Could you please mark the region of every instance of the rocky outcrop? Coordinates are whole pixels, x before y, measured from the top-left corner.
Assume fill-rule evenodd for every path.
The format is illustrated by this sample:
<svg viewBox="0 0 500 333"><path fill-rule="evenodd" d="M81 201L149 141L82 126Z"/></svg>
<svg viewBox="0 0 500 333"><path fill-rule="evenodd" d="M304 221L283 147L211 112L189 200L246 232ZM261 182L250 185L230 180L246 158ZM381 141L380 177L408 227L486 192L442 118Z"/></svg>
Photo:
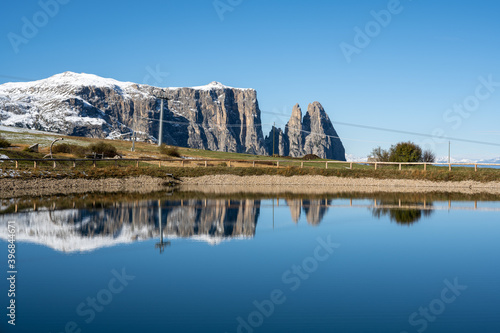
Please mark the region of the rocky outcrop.
<svg viewBox="0 0 500 333"><path fill-rule="evenodd" d="M303 132L305 136L304 141L304 152L307 154L314 154L318 156L338 160L345 160L345 150L342 143L329 118L322 106L318 101L308 105L308 110L303 120Z"/></svg>
<svg viewBox="0 0 500 333"><path fill-rule="evenodd" d="M280 129L274 130L275 140L275 153L279 152L281 156L301 157L307 154L314 154L323 158L345 161L345 150L341 141L322 105L318 102L310 103L307 111L303 119L300 106L298 104L294 106L291 117L286 126L284 134ZM272 130L265 140L265 146L269 155L272 155L273 132Z"/></svg>
<svg viewBox="0 0 500 333"><path fill-rule="evenodd" d="M302 130L302 112L298 103L293 108L291 117L286 126L285 131L287 137L289 142L289 156L296 157L301 157L305 155L304 148L304 142L305 136Z"/></svg>
<svg viewBox="0 0 500 333"><path fill-rule="evenodd" d="M285 156L289 156L288 139L286 135L282 129L273 126L269 134L265 138L264 143L265 141L265 147L268 155L273 155ZM274 140L272 139L274 134ZM274 143L274 149L272 148Z"/></svg>

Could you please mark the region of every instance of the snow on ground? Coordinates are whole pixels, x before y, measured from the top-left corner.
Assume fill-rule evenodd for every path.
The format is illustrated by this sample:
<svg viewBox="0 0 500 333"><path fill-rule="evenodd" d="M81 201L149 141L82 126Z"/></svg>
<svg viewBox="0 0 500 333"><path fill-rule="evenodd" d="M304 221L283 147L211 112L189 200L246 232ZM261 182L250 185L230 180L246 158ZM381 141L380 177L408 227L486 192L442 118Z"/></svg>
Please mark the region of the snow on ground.
<svg viewBox="0 0 500 333"><path fill-rule="evenodd" d="M18 127L10 126L0 125L0 131L10 132L17 133L22 133L41 134L58 134L53 132L48 132L30 129Z"/></svg>
<svg viewBox="0 0 500 333"><path fill-rule="evenodd" d="M222 83L215 81L212 82L206 85L200 86L188 87L186 88L192 89L205 91L216 90L227 89L248 90L255 90L251 88L237 88L224 85ZM169 87L165 89L170 89L174 90L177 89L181 89L184 87Z"/></svg>

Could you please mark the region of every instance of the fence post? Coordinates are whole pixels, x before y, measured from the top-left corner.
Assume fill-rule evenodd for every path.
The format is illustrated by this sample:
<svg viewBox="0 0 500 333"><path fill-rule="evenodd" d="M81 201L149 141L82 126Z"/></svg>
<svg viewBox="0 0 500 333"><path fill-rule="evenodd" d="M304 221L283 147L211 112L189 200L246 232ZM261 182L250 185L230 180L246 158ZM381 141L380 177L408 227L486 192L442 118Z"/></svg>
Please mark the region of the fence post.
<svg viewBox="0 0 500 333"><path fill-rule="evenodd" d="M55 170L56 166L56 161L53 161L53 167Z"/></svg>
<svg viewBox="0 0 500 333"><path fill-rule="evenodd" d="M76 168L76 163L73 159L73 168Z"/></svg>
<svg viewBox="0 0 500 333"><path fill-rule="evenodd" d="M277 168L279 168L279 161L277 161Z"/></svg>
<svg viewBox="0 0 500 333"><path fill-rule="evenodd" d="M301 162L301 168L303 168L303 166L304 162Z"/></svg>
<svg viewBox="0 0 500 333"><path fill-rule="evenodd" d="M18 166L18 162L16 159L15 164L17 166L15 166L17 170Z"/></svg>
<svg viewBox="0 0 500 333"><path fill-rule="evenodd" d="M93 163L93 168L96 168L96 161L94 158Z"/></svg>
<svg viewBox="0 0 500 333"><path fill-rule="evenodd" d="M325 163L326 165L325 169L328 169L328 162Z"/></svg>
<svg viewBox="0 0 500 333"><path fill-rule="evenodd" d="M399 171L403 170L402 169L402 165L400 162L399 167Z"/></svg>
<svg viewBox="0 0 500 333"><path fill-rule="evenodd" d="M139 167L139 162L140 161L136 160L136 168Z"/></svg>
<svg viewBox="0 0 500 333"><path fill-rule="evenodd" d="M208 167L208 164L206 160L205 160L204 164L205 162L205 167Z"/></svg>
<svg viewBox="0 0 500 333"><path fill-rule="evenodd" d="M253 161L253 165L251 166L255 167L255 161Z"/></svg>
<svg viewBox="0 0 500 333"><path fill-rule="evenodd" d="M353 163L351 161L350 166L351 171L353 168Z"/></svg>
<svg viewBox="0 0 500 333"><path fill-rule="evenodd" d="M184 160L182 160L181 163L181 167L184 167Z"/></svg>
<svg viewBox="0 0 500 333"><path fill-rule="evenodd" d="M475 164L475 172L477 172L477 164Z"/></svg>
<svg viewBox="0 0 500 333"><path fill-rule="evenodd" d="M231 167L231 161L229 159L228 163L228 167Z"/></svg>
<svg viewBox="0 0 500 333"><path fill-rule="evenodd" d="M449 171L453 170L452 169L451 164L449 164Z"/></svg>
<svg viewBox="0 0 500 333"><path fill-rule="evenodd" d="M375 161L374 165L374 169L377 170L377 164Z"/></svg>
<svg viewBox="0 0 500 333"><path fill-rule="evenodd" d="M427 165L428 164L424 163L424 171L428 170L427 169Z"/></svg>
<svg viewBox="0 0 500 333"><path fill-rule="evenodd" d="M37 166L37 162L35 159L34 163L34 167L36 170Z"/></svg>

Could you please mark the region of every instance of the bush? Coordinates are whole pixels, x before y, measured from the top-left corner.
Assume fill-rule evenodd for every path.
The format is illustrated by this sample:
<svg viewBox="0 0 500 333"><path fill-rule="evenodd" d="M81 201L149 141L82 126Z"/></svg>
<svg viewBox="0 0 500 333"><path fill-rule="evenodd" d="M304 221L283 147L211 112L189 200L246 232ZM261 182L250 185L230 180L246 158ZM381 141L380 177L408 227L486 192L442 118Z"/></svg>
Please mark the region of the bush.
<svg viewBox="0 0 500 333"><path fill-rule="evenodd" d="M1 136L0 137L0 148L7 148L11 146L11 144L8 140Z"/></svg>
<svg viewBox="0 0 500 333"><path fill-rule="evenodd" d="M395 145L391 146L390 151L390 155L389 162L420 162L422 159L422 149L417 145L412 142L408 141L409 142L401 142Z"/></svg>
<svg viewBox="0 0 500 333"><path fill-rule="evenodd" d="M320 159L320 157L314 154L308 154L304 156L303 155L302 159L307 160L311 160Z"/></svg>
<svg viewBox="0 0 500 333"><path fill-rule="evenodd" d="M103 157L114 157L117 155L119 155L116 148L112 145L108 143L102 142L98 142L100 143L91 144L89 147L91 153L102 154L103 154Z"/></svg>
<svg viewBox="0 0 500 333"><path fill-rule="evenodd" d="M172 157L181 157L177 147L168 146L163 144L159 148L159 150L162 155L166 155Z"/></svg>
<svg viewBox="0 0 500 333"><path fill-rule="evenodd" d="M431 151L429 150L425 150L422 157L423 162L428 162L432 163L435 162L436 158L435 154Z"/></svg>
<svg viewBox="0 0 500 333"><path fill-rule="evenodd" d="M52 152L55 153L61 153L72 154L78 157L82 157L86 155L90 149L85 147L74 144L61 143L63 144L58 144L53 146L52 148Z"/></svg>
<svg viewBox="0 0 500 333"><path fill-rule="evenodd" d="M435 162L436 157L432 151L427 150L422 153L421 147L416 144L412 142L408 141L409 142L401 142L391 146L389 151L385 150L380 147L378 147L372 150L371 155L375 161L380 162Z"/></svg>
<svg viewBox="0 0 500 333"><path fill-rule="evenodd" d="M65 153L69 154L72 153L71 145L66 143L62 143L62 144L53 145L52 150L53 153Z"/></svg>
<svg viewBox="0 0 500 333"><path fill-rule="evenodd" d="M378 148L373 149L370 156L376 161L379 162L389 162L390 157L390 153L386 150L385 150L380 147L376 147Z"/></svg>

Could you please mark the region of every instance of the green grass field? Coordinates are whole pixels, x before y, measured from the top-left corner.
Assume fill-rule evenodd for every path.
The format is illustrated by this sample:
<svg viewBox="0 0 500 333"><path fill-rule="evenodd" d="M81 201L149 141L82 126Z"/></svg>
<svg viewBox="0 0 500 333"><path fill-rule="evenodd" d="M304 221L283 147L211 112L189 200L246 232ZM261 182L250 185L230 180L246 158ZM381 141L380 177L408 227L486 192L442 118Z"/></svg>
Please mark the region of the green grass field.
<svg viewBox="0 0 500 333"><path fill-rule="evenodd" d="M0 177L37 178L59 178L63 177L80 178L125 177L144 175L166 178L169 172L177 177L196 177L205 175L228 174L241 176L256 175L280 175L284 176L305 175L317 175L358 178L395 179L414 179L438 181L454 181L471 180L483 182L500 181L500 169L481 168L476 172L471 167L454 167L450 173L447 167L427 165L427 172L422 165L403 166L400 172L398 165L379 165L376 171L373 165L353 164L352 170L349 163L330 163L326 170L326 160L320 159L308 161L297 158L262 156L234 153L220 152L178 147L178 151L183 158L184 166L178 161L165 161L160 168L157 162L140 162L137 168L136 163L125 159L149 158L169 160L173 159L161 154L157 145L136 141L134 153L131 149L132 145L131 141L114 140L106 140L78 137L59 136L54 134L27 133L0 131L0 135L10 141L13 146L0 150L0 155L5 155L12 159L40 159L49 152L50 143L56 138L63 137L63 143L69 143L85 147L93 143L104 141L115 146L124 159L98 161L94 169L92 160L80 161L73 168L73 161L57 162L55 169L52 160L38 162L35 170L32 161L19 161L17 170L13 161L0 162ZM40 149L38 153L24 151L24 149L35 143L40 143ZM54 158L76 158L69 154L54 154ZM207 168L203 162L198 162L194 159L208 159ZM256 167L252 167L252 161L256 161ZM276 162L280 161L278 168Z"/></svg>

